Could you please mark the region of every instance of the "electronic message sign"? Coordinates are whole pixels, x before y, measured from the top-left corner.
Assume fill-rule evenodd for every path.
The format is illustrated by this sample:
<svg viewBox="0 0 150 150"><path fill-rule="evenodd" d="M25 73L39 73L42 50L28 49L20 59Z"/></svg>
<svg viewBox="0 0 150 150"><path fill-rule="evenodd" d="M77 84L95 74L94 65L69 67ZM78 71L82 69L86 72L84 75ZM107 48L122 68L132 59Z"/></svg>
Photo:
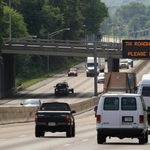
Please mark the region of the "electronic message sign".
<svg viewBox="0 0 150 150"><path fill-rule="evenodd" d="M150 58L150 40L124 40L122 41L123 45L123 53L122 57L125 58Z"/></svg>

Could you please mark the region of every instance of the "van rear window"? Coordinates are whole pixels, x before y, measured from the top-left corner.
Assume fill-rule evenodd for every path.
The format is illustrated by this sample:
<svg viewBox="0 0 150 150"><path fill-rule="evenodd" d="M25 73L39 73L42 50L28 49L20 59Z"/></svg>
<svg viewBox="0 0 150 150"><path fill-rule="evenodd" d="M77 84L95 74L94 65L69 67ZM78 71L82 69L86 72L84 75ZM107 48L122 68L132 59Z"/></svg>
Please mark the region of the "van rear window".
<svg viewBox="0 0 150 150"><path fill-rule="evenodd" d="M143 87L142 92L142 96L150 96L150 87Z"/></svg>
<svg viewBox="0 0 150 150"><path fill-rule="evenodd" d="M136 99L132 97L133 98L122 98L121 101L121 109L124 110L136 110L137 109L136 100Z"/></svg>
<svg viewBox="0 0 150 150"><path fill-rule="evenodd" d="M104 110L119 110L119 98L111 97L113 98L109 97L111 98L105 98L104 103Z"/></svg>

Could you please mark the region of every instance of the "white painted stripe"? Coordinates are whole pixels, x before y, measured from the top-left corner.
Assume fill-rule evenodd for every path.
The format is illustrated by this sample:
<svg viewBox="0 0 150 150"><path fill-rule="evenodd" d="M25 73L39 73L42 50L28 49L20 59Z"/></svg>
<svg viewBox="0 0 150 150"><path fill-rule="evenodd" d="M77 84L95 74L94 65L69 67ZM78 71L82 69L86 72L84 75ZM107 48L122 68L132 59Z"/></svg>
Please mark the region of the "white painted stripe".
<svg viewBox="0 0 150 150"><path fill-rule="evenodd" d="M88 141L88 139L83 139L85 140L81 140L84 141Z"/></svg>
<svg viewBox="0 0 150 150"><path fill-rule="evenodd" d="M66 146L70 146L72 144L65 144L67 145L63 145Z"/></svg>
<svg viewBox="0 0 150 150"><path fill-rule="evenodd" d="M22 135L19 137L25 137L27 135Z"/></svg>

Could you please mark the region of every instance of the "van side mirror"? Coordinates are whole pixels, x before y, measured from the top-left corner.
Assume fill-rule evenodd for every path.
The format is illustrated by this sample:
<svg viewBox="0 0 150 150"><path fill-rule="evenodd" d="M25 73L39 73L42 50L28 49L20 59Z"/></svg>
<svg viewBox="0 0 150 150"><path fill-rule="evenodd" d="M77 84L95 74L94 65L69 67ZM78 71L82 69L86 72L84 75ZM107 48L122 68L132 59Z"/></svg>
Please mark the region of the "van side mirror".
<svg viewBox="0 0 150 150"><path fill-rule="evenodd" d="M150 107L148 107L147 110L147 112L150 112Z"/></svg>
<svg viewBox="0 0 150 150"><path fill-rule="evenodd" d="M95 117L97 117L97 110L98 106L95 106L94 110L95 112Z"/></svg>
<svg viewBox="0 0 150 150"><path fill-rule="evenodd" d="M76 111L74 110L72 110L71 113L76 113Z"/></svg>
<svg viewBox="0 0 150 150"><path fill-rule="evenodd" d="M137 91L137 87L134 87L134 91Z"/></svg>

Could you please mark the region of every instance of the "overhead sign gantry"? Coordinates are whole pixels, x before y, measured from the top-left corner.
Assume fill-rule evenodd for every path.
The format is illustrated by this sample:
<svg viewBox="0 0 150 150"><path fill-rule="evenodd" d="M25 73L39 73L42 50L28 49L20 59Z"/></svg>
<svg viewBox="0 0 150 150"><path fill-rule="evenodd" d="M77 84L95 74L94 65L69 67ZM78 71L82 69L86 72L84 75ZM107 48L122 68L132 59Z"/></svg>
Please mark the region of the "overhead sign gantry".
<svg viewBox="0 0 150 150"><path fill-rule="evenodd" d="M123 45L123 56L121 57L126 58L150 58L150 40L124 40L122 41Z"/></svg>

